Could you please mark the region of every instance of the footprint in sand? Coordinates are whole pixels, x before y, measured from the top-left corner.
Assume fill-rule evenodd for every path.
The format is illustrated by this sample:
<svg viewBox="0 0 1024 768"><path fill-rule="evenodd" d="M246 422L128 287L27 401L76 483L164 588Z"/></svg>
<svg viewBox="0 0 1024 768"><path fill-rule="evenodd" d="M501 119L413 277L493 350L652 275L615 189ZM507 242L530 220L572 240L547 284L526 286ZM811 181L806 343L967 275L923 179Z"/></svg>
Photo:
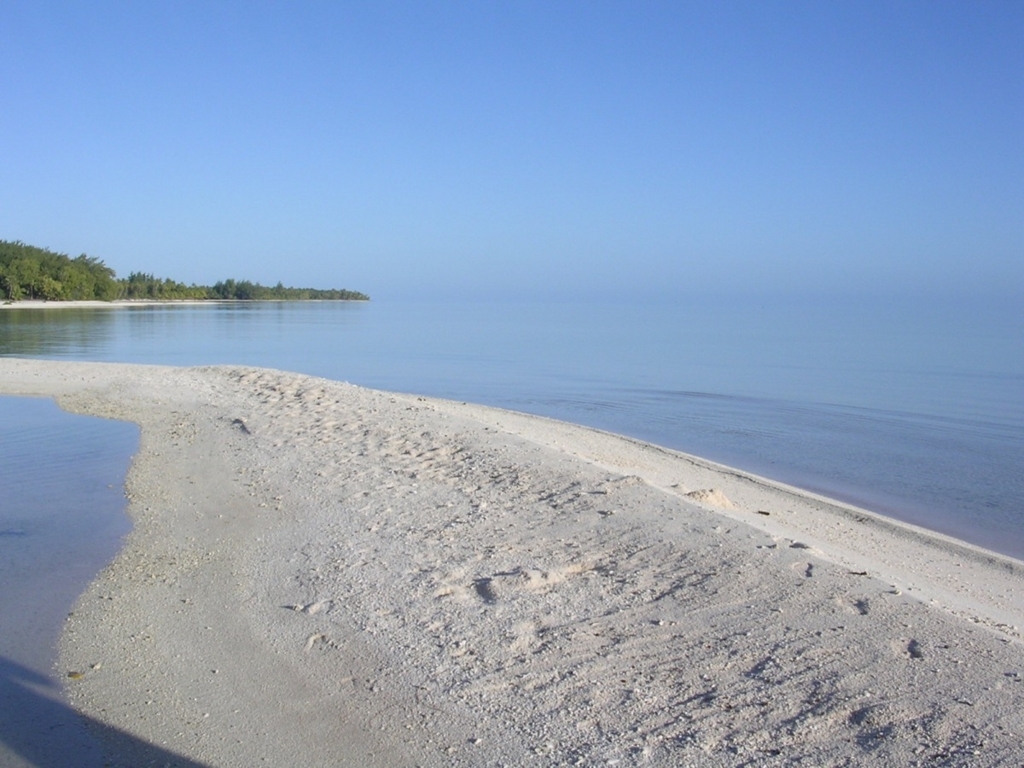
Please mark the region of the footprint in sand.
<svg viewBox="0 0 1024 768"><path fill-rule="evenodd" d="M285 606L287 608L296 612L300 612L310 616L315 615L329 609L333 603L331 599L326 599L306 604L296 604Z"/></svg>
<svg viewBox="0 0 1024 768"><path fill-rule="evenodd" d="M808 578L813 577L814 564L809 562L802 561L793 562L790 567L794 570L803 570L803 575Z"/></svg>

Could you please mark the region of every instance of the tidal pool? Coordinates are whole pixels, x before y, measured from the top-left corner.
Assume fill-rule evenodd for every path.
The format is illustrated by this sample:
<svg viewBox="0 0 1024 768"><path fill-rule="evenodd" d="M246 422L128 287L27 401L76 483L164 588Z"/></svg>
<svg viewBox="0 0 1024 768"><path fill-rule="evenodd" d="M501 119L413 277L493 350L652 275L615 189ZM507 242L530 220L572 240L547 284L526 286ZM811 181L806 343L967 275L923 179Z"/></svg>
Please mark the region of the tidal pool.
<svg viewBox="0 0 1024 768"><path fill-rule="evenodd" d="M55 668L57 644L64 620L85 587L115 555L131 525L125 514L124 480L132 455L138 450L139 429L133 424L64 413L52 400L0 396L0 698L0 765L9 766L92 768L105 764L98 745L75 712L64 701L62 691L68 671Z"/></svg>

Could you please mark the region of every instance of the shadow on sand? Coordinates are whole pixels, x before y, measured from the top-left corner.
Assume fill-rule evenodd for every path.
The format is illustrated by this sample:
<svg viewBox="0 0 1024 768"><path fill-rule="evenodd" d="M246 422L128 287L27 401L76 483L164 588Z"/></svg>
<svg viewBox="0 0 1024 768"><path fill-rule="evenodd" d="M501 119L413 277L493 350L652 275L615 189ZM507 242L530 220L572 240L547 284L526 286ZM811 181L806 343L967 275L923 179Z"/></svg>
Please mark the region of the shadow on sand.
<svg viewBox="0 0 1024 768"><path fill-rule="evenodd" d="M211 768L206 765L146 742L126 732L80 714L59 699L60 691L54 681L0 655L0 764L12 759L36 768L99 768L116 767L147 768L151 766L162 768Z"/></svg>

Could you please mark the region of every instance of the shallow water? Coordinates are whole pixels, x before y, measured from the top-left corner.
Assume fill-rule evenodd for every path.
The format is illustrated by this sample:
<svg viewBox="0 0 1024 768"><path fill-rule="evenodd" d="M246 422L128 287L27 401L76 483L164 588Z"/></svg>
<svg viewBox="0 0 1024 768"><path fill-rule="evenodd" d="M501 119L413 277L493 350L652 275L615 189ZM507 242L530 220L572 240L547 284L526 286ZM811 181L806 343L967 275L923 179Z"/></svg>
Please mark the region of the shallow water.
<svg viewBox="0 0 1024 768"><path fill-rule="evenodd" d="M691 300L678 302L601 304L456 302L284 303L15 311L0 312L0 354L182 365L240 363L298 371L373 387L473 401L551 416L618 432L703 456L836 497L1024 559L1024 355L1024 306L1012 303L842 301L780 304L734 301Z"/></svg>
<svg viewBox="0 0 1024 768"><path fill-rule="evenodd" d="M125 514L124 481L130 458L137 449L139 436L136 425L64 413L52 400L0 397L0 593L0 764L7 766L100 766L104 763L96 743L61 697L62 674L54 669L57 642L66 616L85 587L114 556L130 526Z"/></svg>

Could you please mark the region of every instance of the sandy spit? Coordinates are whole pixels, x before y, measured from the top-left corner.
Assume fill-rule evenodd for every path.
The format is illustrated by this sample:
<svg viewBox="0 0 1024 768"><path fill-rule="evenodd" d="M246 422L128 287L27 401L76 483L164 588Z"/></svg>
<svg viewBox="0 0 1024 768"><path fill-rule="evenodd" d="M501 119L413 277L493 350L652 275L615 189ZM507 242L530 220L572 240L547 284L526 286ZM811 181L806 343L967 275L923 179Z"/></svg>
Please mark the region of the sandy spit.
<svg viewBox="0 0 1024 768"><path fill-rule="evenodd" d="M0 393L52 396L67 410L140 423L143 442L126 481L135 528L120 555L80 599L63 635L60 665L70 702L93 724L117 766L694 765L1016 765L1024 763L1024 563L694 457L590 429L483 407L376 391L290 373L238 367L176 368L0 359Z"/></svg>

